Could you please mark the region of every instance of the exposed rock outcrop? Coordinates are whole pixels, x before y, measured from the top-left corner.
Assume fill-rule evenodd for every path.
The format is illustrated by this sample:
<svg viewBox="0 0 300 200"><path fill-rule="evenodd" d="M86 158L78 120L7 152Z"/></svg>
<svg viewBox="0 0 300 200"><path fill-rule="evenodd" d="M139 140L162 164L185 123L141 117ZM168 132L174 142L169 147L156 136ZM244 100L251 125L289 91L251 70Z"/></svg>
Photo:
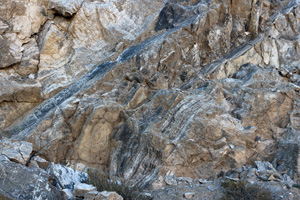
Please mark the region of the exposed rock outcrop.
<svg viewBox="0 0 300 200"><path fill-rule="evenodd" d="M94 0L0 1L0 131L1 159L27 164L28 168L22 165L22 170L30 170L34 166L47 168L50 161L61 165L50 164L48 172L57 183L56 187L64 191L64 195L73 194L74 188L63 183L62 175L55 175L57 166L70 170L62 165L73 166L79 164L108 172L110 176L123 178L144 188L148 186L158 190L165 184L179 188L176 177L187 177L193 180L204 179L213 180L223 173L247 165L258 166L256 172L258 179L279 179L286 182L291 187L293 182L298 183L300 179L299 169L299 130L300 52L299 48L300 16L300 2L296 0L271 1L253 0L207 0L203 1L171 0L164 2L157 0L124 0L120 1ZM212 196L221 196L215 189L221 185L214 181L208 189ZM181 198L194 198L195 191L184 191ZM7 148L17 156L7 155ZM22 151L23 144L30 144ZM86 183L79 181L78 185Z"/></svg>
<svg viewBox="0 0 300 200"><path fill-rule="evenodd" d="M45 171L38 168L28 168L20 164L15 163L10 161L1 161L0 163L1 173L0 178L1 182L0 189L0 193L6 197L13 199L56 199L60 199L60 194L58 189L51 185L49 181L49 175Z"/></svg>

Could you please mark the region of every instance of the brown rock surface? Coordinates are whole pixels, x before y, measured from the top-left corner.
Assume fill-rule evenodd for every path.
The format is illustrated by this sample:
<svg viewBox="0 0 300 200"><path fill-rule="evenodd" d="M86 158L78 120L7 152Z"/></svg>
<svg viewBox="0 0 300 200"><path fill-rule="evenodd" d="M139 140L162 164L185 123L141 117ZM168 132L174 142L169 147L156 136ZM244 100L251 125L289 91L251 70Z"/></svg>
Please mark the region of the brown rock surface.
<svg viewBox="0 0 300 200"><path fill-rule="evenodd" d="M14 140L32 142L34 157L39 156L47 161L73 166L78 163L108 172L112 177L117 176L142 186L162 187L166 183L175 187L178 182L174 177L184 177L213 180L222 172L248 165L254 165L254 161L269 161L279 174L286 174L297 182L299 178L299 131L300 51L299 53L300 7L298 0L271 1L225 0L199 1L171 0L164 2L157 0L126 0L120 1L94 0L0 1L0 135ZM220 195L208 189L214 195Z"/></svg>
<svg viewBox="0 0 300 200"><path fill-rule="evenodd" d="M101 191L103 192L90 192L86 194L84 199L87 200L123 200L122 196L119 195L115 192Z"/></svg>

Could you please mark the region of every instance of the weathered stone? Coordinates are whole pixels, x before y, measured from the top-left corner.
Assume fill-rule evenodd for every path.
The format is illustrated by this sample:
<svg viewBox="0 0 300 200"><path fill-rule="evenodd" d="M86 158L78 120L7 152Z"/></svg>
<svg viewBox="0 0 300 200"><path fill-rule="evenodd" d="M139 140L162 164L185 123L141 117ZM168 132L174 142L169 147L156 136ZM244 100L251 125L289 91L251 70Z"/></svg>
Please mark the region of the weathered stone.
<svg viewBox="0 0 300 200"><path fill-rule="evenodd" d="M37 168L28 168L20 164L15 163L8 161L0 161L1 174L0 179L1 180L0 193L1 194L9 198L14 199L61 199L59 191L49 183L49 176L44 170Z"/></svg>
<svg viewBox="0 0 300 200"><path fill-rule="evenodd" d="M165 182L163 176L159 176L151 185L151 186L155 191L155 189L159 189L163 187L163 186L167 184Z"/></svg>
<svg viewBox="0 0 300 200"><path fill-rule="evenodd" d="M26 54L26 57L30 56L31 53L25 49L24 53L23 52L24 47L21 47L29 41L31 36L39 31L40 26L46 21L45 10L42 6L43 4L42 2L34 1L29 4L28 1L18 1L14 0L6 3L4 0L0 7L0 16L1 20L0 25L0 33L4 35L0 35L1 52L0 55L0 69L3 68L9 67L14 64L21 62L22 58L22 54ZM35 66L38 64L31 61ZM23 64L27 61L24 60ZM33 55L37 55L34 52Z"/></svg>
<svg viewBox="0 0 300 200"><path fill-rule="evenodd" d="M20 77L13 75L4 74L0 72L0 129L4 129L14 123L18 118L41 102L42 99L40 95L41 89L41 84L32 79ZM22 129L21 126L19 131Z"/></svg>
<svg viewBox="0 0 300 200"><path fill-rule="evenodd" d="M292 177L296 180L300 179L299 178L299 174L297 170L296 169L299 164L298 157L299 153L299 149L298 144L293 141L281 141L278 143L278 147L276 152L275 157L274 163L276 166L277 171L283 174L286 174Z"/></svg>
<svg viewBox="0 0 300 200"><path fill-rule="evenodd" d="M70 83L76 81L102 61L115 55L118 46L127 41L135 40L139 36L146 31L156 17L157 9L162 6L162 1L143 1L138 4L132 0L128 0L120 2L100 1L94 2L78 0L74 1L58 1L54 0L49 2L49 6L61 14L68 17L75 15L70 20L58 16L46 23L40 33L39 44L41 51L38 78L42 83L43 87L43 94L46 99L60 91ZM143 10L142 14L139 10Z"/></svg>
<svg viewBox="0 0 300 200"><path fill-rule="evenodd" d="M300 120L299 113L299 70L292 69L299 65L299 1L272 1L220 0L204 1L170 0L163 2L159 0L89 1L61 1L13 0L0 3L0 38L3 48L0 71L0 134L33 143L33 152L46 160L71 166L80 163L88 167L93 167L109 172L110 176L120 176L142 187L150 185L154 187L181 188L166 197L163 190L165 198L184 198L183 194L191 191L184 190L181 186L193 185L194 181L175 181L167 180L171 175L193 179L215 179L219 173L261 160L274 160L274 169L297 179ZM244 172L234 172L229 178L236 180L239 174L250 182L258 181L257 176L271 183L279 180L280 176L272 169L248 169ZM218 194L219 186L210 182L198 191L208 194L202 198L212 199ZM64 187L72 189L76 181L68 177L65 184L62 180L56 181ZM283 183L278 183L279 190L286 192L282 187ZM31 166L40 163L33 158ZM170 181L175 185L165 185Z"/></svg>
<svg viewBox="0 0 300 200"><path fill-rule="evenodd" d="M0 45L1 50L0 55L0 69L8 67L20 61L20 57L18 56L17 58L14 54L14 52L11 52L9 45L9 44L6 39L2 36L0 35Z"/></svg>
<svg viewBox="0 0 300 200"><path fill-rule="evenodd" d="M296 183L287 175L285 173L282 177L282 181L280 181L288 186L286 187L292 188Z"/></svg>
<svg viewBox="0 0 300 200"><path fill-rule="evenodd" d="M22 57L20 64L16 66L16 72L22 76L26 76L31 74L35 74L38 70L39 58L40 54L39 49L37 43L35 39L31 38L29 42L24 45L23 46L24 49Z"/></svg>
<svg viewBox="0 0 300 200"><path fill-rule="evenodd" d="M177 185L176 177L173 175L171 176L167 176L165 177L165 181L167 185Z"/></svg>
<svg viewBox="0 0 300 200"><path fill-rule="evenodd" d="M94 108L89 120L86 121L86 129L82 131L76 142L75 143L77 144L72 147L74 152L69 159L88 165L90 163L94 164L89 166L96 167L102 169L102 166L106 164L110 156L111 149L114 145L113 141L110 140L110 136L113 132L113 124L117 122L119 118L119 114L121 110L121 107L114 105L108 106L108 103L106 107L99 105ZM82 105L85 107L88 105Z"/></svg>
<svg viewBox="0 0 300 200"><path fill-rule="evenodd" d="M159 15L159 18L155 28L156 32L157 31L164 29L168 29L176 27L173 25L179 20L181 16L184 12L184 7L181 6L177 4L167 4L162 10Z"/></svg>
<svg viewBox="0 0 300 200"><path fill-rule="evenodd" d="M178 177L176 180L178 184L182 183L187 184L191 184L193 181L193 179L189 177Z"/></svg>
<svg viewBox="0 0 300 200"><path fill-rule="evenodd" d="M9 159L4 155L0 155L0 161L9 161Z"/></svg>
<svg viewBox="0 0 300 200"><path fill-rule="evenodd" d="M83 2L83 0L66 0L62 1L56 0L50 0L49 3L49 8L54 10L58 12L60 14L66 17L70 17L74 15L78 11L81 6L81 5Z"/></svg>
<svg viewBox="0 0 300 200"><path fill-rule="evenodd" d="M0 34L3 34L9 27L9 25L3 21L1 19L0 22Z"/></svg>
<svg viewBox="0 0 300 200"><path fill-rule="evenodd" d="M57 24L51 21L47 21L45 25L43 26L43 30L41 31L38 43L40 51L40 60L38 74L38 80L42 83L43 87L43 93L44 98L48 98L52 96L57 93L57 89L62 88L67 84L68 77L67 72L64 66L68 60L68 55L70 52L70 45L71 41L69 40L68 36L65 32L69 24L68 20L60 18L61 19L57 19ZM53 80L53 77L57 76L60 73L59 80Z"/></svg>
<svg viewBox="0 0 300 200"><path fill-rule="evenodd" d="M258 33L259 23L259 19L261 14L262 6L262 1L257 0L253 0L252 3L251 15L251 19L249 25L249 32L253 34L254 35L256 35Z"/></svg>
<svg viewBox="0 0 300 200"><path fill-rule="evenodd" d="M97 191L97 188L93 186L88 184L84 184L80 183L81 184L76 184L74 188L74 196L79 197L85 197L86 194L92 191Z"/></svg>
<svg viewBox="0 0 300 200"><path fill-rule="evenodd" d="M257 165L257 170L256 172L258 177L265 181L269 180L270 175L271 176L275 176L273 177L280 179L281 177L281 176L277 171L272 165L271 163L267 162L255 161L256 167Z"/></svg>
<svg viewBox="0 0 300 200"><path fill-rule="evenodd" d="M22 101L26 103L37 103L41 101L41 97L39 93L41 91L41 87L40 83L36 82L36 81L25 78L25 79L17 77L11 77L8 79L7 77L3 77L0 81L0 87L1 85L0 94L0 102L6 101L7 102L22 102ZM8 86L7 88L4 86Z"/></svg>
<svg viewBox="0 0 300 200"><path fill-rule="evenodd" d="M102 191L102 192L93 191L93 192L86 193L85 197L83 198L86 200L123 200L122 196L121 196L115 192Z"/></svg>
<svg viewBox="0 0 300 200"><path fill-rule="evenodd" d="M133 108L133 109L138 107L140 105L146 100L149 98L149 92L148 90L144 88L140 88L135 94L131 101L130 101L128 106L130 107L128 108Z"/></svg>
<svg viewBox="0 0 300 200"><path fill-rule="evenodd" d="M184 193L184 195L183 196L188 199L190 199L194 197L195 193L194 192L190 192L188 193Z"/></svg>
<svg viewBox="0 0 300 200"><path fill-rule="evenodd" d="M74 190L75 185L79 185L86 182L88 177L86 173L75 170L62 165L58 164L51 163L48 168L47 171L52 178L53 179L55 180L57 184L55 185L59 188L64 189L69 189Z"/></svg>
<svg viewBox="0 0 300 200"><path fill-rule="evenodd" d="M86 172L88 168L88 166L87 168L84 164L80 163L74 163L69 166L67 167L69 167L82 172Z"/></svg>
<svg viewBox="0 0 300 200"><path fill-rule="evenodd" d="M35 157L31 158L31 162L34 161L38 164L39 168L41 168L45 170L47 169L50 164L51 163L39 156L33 156Z"/></svg>
<svg viewBox="0 0 300 200"><path fill-rule="evenodd" d="M64 200L72 200L76 198L76 196L75 198L71 189L64 189L60 191L62 192L61 193Z"/></svg>
<svg viewBox="0 0 300 200"><path fill-rule="evenodd" d="M253 168L249 168L251 169L246 170L241 173L240 174L240 179L242 180L246 180L250 181L249 180L253 182L257 181L257 169Z"/></svg>
<svg viewBox="0 0 300 200"><path fill-rule="evenodd" d="M19 141L11 140L6 138L2 138L0 141L0 155L4 155L5 156L11 160L15 162L17 162L21 164L26 165L30 158L32 151L32 144L24 141Z"/></svg>
<svg viewBox="0 0 300 200"><path fill-rule="evenodd" d="M253 1L245 1L233 0L232 2L233 8L232 8L234 13L234 17L235 15L237 19L242 18L248 18L250 16L251 10L251 5Z"/></svg>

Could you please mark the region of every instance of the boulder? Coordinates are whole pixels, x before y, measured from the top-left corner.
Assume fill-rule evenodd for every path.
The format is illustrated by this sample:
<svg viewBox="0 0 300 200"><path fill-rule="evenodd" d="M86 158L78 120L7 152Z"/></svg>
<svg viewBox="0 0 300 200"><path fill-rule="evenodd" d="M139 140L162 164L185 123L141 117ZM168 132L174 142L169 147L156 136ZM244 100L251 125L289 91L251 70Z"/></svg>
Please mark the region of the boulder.
<svg viewBox="0 0 300 200"><path fill-rule="evenodd" d="M97 188L93 186L88 184L80 183L81 184L76 184L74 188L74 196L79 197L85 197L86 193L88 193L92 191L97 191Z"/></svg>
<svg viewBox="0 0 300 200"><path fill-rule="evenodd" d="M12 161L17 162L21 164L26 165L30 158L32 151L32 144L24 141L20 141L12 140L6 138L2 138L0 141L0 155L4 156Z"/></svg>
<svg viewBox="0 0 300 200"><path fill-rule="evenodd" d="M188 193L184 193L184 195L183 196L187 199L192 199L194 197L195 193L194 192L190 192Z"/></svg>
<svg viewBox="0 0 300 200"><path fill-rule="evenodd" d="M57 188L62 189L69 189L73 191L76 185L80 185L82 183L86 183L86 182L88 178L87 173L81 172L71 168L64 166L65 165L51 163L47 169L47 171L53 180L55 180L55 184Z"/></svg>
<svg viewBox="0 0 300 200"><path fill-rule="evenodd" d="M256 173L259 178L265 181L268 181L270 177L274 178L281 179L282 177L278 172L273 166L271 163L267 162L255 161L256 167L257 165L257 169Z"/></svg>
<svg viewBox="0 0 300 200"><path fill-rule="evenodd" d="M1 171L0 180L1 184L0 185L0 194L12 199L18 199L22 200L31 199L55 199L59 200L61 197L58 189L51 185L49 181L49 176L44 170L37 168L28 168L20 164L9 161L1 161L0 164Z"/></svg>
<svg viewBox="0 0 300 200"><path fill-rule="evenodd" d="M85 197L83 198L86 200L123 200L122 196L121 196L115 192L104 191L100 192L92 191L93 192L86 193Z"/></svg>

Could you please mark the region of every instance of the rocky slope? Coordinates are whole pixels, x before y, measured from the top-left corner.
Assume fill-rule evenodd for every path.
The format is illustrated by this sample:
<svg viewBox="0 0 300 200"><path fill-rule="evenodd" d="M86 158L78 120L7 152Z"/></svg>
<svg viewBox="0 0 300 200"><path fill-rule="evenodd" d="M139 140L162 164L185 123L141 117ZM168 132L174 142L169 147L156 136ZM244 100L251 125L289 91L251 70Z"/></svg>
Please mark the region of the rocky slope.
<svg viewBox="0 0 300 200"><path fill-rule="evenodd" d="M2 138L0 146L2 170L0 180L4 180L0 188L0 194L12 198L54 199L59 198L58 190L72 187L57 186L47 181L47 175L56 180L47 168L50 162L73 167L83 166L102 170L114 177L124 178L141 187L160 190L167 184L170 177L187 177L194 180L202 179L213 180L225 172L240 169L245 165L254 166L255 161L269 161L283 180L288 175L298 184L300 180L299 161L300 102L299 98L300 82L300 48L299 44L300 20L300 5L298 0L169 0L165 2L158 0L16 0L10 1L0 0L0 134ZM11 189L12 180L17 181L18 173L30 175L33 186L25 189ZM292 198L297 199L297 190Z"/></svg>

